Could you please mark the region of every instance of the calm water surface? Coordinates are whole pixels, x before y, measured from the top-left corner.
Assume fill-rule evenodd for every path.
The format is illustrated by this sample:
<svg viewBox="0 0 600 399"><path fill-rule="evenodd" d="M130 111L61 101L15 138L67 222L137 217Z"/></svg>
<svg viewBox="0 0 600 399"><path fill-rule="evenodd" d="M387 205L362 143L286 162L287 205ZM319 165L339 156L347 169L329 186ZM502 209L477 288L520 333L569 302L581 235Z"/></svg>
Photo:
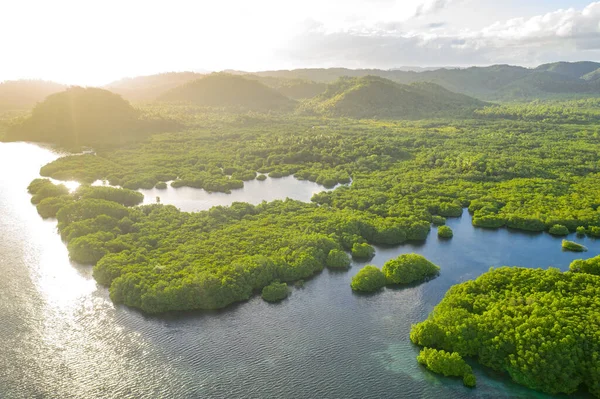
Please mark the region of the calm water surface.
<svg viewBox="0 0 600 399"><path fill-rule="evenodd" d="M220 312L184 314L150 317L125 307L112 305L105 288L96 286L89 267L69 263L67 252L56 231L55 221L42 221L29 201L26 186L39 173L39 167L58 156L49 150L23 143L0 144L0 316L0 398L382 398L516 398L549 397L521 387L485 369L475 368L479 386L472 390L463 387L461 381L436 376L420 368L415 359L418 350L408 340L410 325L425 318L451 285L480 275L492 265L555 266L565 270L574 258L599 255L600 244L590 239L574 239L591 249L584 255L561 252L560 239L544 234L532 235L505 230L491 231L472 228L467 212L461 218L448 220L456 235L449 241L439 241L434 232L425 244L378 249L372 263L381 266L385 261L402 253L415 252L423 254L442 268L440 277L426 284L406 289L387 289L378 295L366 296L353 294L348 284L361 265L356 263L349 272L335 273L326 271L309 281L279 305L268 304L258 297ZM258 187L276 197L301 192L308 201L314 187L287 178L281 187L274 181ZM181 198L193 207L193 197ZM176 202L176 191L167 194ZM224 196L214 203L224 205ZM205 209L205 202L196 209Z"/></svg>

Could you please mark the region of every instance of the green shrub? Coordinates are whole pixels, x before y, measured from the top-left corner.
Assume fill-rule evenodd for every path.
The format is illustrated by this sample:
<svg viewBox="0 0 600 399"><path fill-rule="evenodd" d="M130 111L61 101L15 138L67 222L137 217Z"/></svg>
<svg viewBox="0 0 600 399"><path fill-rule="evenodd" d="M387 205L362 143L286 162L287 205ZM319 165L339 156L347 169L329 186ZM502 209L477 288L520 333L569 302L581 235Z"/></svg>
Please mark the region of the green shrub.
<svg viewBox="0 0 600 399"><path fill-rule="evenodd" d="M56 185L49 181L45 182L35 186L35 192L31 199L31 204L39 204L43 200L49 198L55 197L64 196L69 194L69 189L65 186L61 184L60 185Z"/></svg>
<svg viewBox="0 0 600 399"><path fill-rule="evenodd" d="M351 250L353 258L363 260L368 260L374 257L375 249L370 245L366 243L354 243Z"/></svg>
<svg viewBox="0 0 600 399"><path fill-rule="evenodd" d="M438 237L442 238L446 238L446 239L454 237L453 236L453 232L451 228L447 226L443 225L445 226L439 226L437 230L438 232Z"/></svg>
<svg viewBox="0 0 600 399"><path fill-rule="evenodd" d="M596 226L589 226L587 230L587 234L593 237L600 237L600 227Z"/></svg>
<svg viewBox="0 0 600 399"><path fill-rule="evenodd" d="M471 373L472 374L468 374L463 377L463 384L467 387L475 387L476 385L476 379L475 375Z"/></svg>
<svg viewBox="0 0 600 399"><path fill-rule="evenodd" d="M36 208L39 215L43 218L54 218L59 210L73 201L71 196L51 197L44 199L37 204Z"/></svg>
<svg viewBox="0 0 600 399"><path fill-rule="evenodd" d="M439 207L439 212L438 210L439 215L443 216L444 217L458 217L462 215L463 210L460 204L456 203L442 203Z"/></svg>
<svg viewBox="0 0 600 399"><path fill-rule="evenodd" d="M582 237L585 236L586 232L586 231L585 227L581 226L580 226L576 228L576 233L578 237Z"/></svg>
<svg viewBox="0 0 600 399"><path fill-rule="evenodd" d="M327 257L326 264L328 268L335 269L349 269L351 262L350 257L343 251L335 249L332 249L329 253Z"/></svg>
<svg viewBox="0 0 600 399"><path fill-rule="evenodd" d="M505 219L496 215L485 215L483 216L474 216L472 220L472 224L477 227L489 228L493 229L503 227L506 223Z"/></svg>
<svg viewBox="0 0 600 399"><path fill-rule="evenodd" d="M554 224L549 230L549 233L556 236L565 236L569 234L569 231L567 227L563 225L558 224Z"/></svg>
<svg viewBox="0 0 600 399"><path fill-rule="evenodd" d="M416 254L405 254L401 255L395 259L390 260L385 263L382 270L389 284L409 284L415 282L419 282L438 275L440 270L441 269L421 255Z"/></svg>
<svg viewBox="0 0 600 399"><path fill-rule="evenodd" d="M158 189L162 190L167 188L167 183L165 182L158 182L155 186L156 189Z"/></svg>
<svg viewBox="0 0 600 399"><path fill-rule="evenodd" d="M261 295L264 300L270 302L278 302L286 298L289 293L287 283L273 282L262 289Z"/></svg>
<svg viewBox="0 0 600 399"><path fill-rule="evenodd" d="M384 287L386 283L386 279L384 275L380 269L375 266L369 265L364 267L352 278L351 285L352 290L356 291L365 292L372 292L377 291Z"/></svg>
<svg viewBox="0 0 600 399"><path fill-rule="evenodd" d="M600 256L598 256L585 260L579 259L575 260L571 263L569 268L571 272L576 273L582 273L596 275L600 275Z"/></svg>
<svg viewBox="0 0 600 399"><path fill-rule="evenodd" d="M436 226L438 226L445 225L446 221L446 218L443 217L438 215L434 215L433 217L432 215L432 223Z"/></svg>
<svg viewBox="0 0 600 399"><path fill-rule="evenodd" d="M539 232L544 231L546 227L544 223L541 220L533 218L527 218L519 216L512 216L506 221L506 226L511 228L528 231Z"/></svg>
<svg viewBox="0 0 600 399"><path fill-rule="evenodd" d="M267 179L267 176L263 174L259 174L256 178L256 180L261 181L263 181Z"/></svg>
<svg viewBox="0 0 600 399"><path fill-rule="evenodd" d="M464 386L472 387L476 385L476 379L471 368L457 352L447 352L443 350L438 350L431 348L423 348L417 357L417 361L432 372L446 376L462 377Z"/></svg>

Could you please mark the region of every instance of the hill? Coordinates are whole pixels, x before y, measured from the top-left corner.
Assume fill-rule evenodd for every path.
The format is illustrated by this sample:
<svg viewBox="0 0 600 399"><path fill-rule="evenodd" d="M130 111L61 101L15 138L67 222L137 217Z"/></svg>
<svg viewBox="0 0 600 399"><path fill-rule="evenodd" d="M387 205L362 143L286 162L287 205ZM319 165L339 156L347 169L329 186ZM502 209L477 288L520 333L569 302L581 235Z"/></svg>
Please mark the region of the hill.
<svg viewBox="0 0 600 399"><path fill-rule="evenodd" d="M586 74L580 78L587 81L596 81L600 79L600 68L599 68L595 70Z"/></svg>
<svg viewBox="0 0 600 399"><path fill-rule="evenodd" d="M435 83L451 91L464 94L484 100L500 100L504 101L559 98L565 98L577 96L600 96L600 84L596 84L595 71L600 68L600 64L591 62L562 63L545 64L533 69L508 65L495 65L487 67L453 68L444 68L419 72L399 70L360 69L356 70L341 68L319 69L302 69L259 72L255 75L262 77L275 77L281 79L296 79L309 80L319 83L331 83L343 76L354 77L376 76L404 84L419 82L428 82Z"/></svg>
<svg viewBox="0 0 600 399"><path fill-rule="evenodd" d="M64 91L50 95L42 102L36 105L32 111L31 116L21 123L10 128L5 138L10 141L31 141L56 143L63 146L75 146L105 144L120 144L146 134L168 128L168 122L156 120L152 121L142 120L138 111L119 95L103 89L93 88L72 87Z"/></svg>
<svg viewBox="0 0 600 399"><path fill-rule="evenodd" d="M327 88L327 84L304 79L294 79L280 78L267 76L263 77L251 74L247 74L243 76L248 79L253 79L258 81L269 87L270 87L287 97L295 100L299 100L312 98L324 92Z"/></svg>
<svg viewBox="0 0 600 399"><path fill-rule="evenodd" d="M0 112L16 110L29 110L39 102L42 101L49 95L66 89L66 86L53 82L38 80L18 80L16 81L7 81L0 83Z"/></svg>
<svg viewBox="0 0 600 399"><path fill-rule="evenodd" d="M311 113L356 118L413 119L425 117L452 115L462 112L469 112L486 104L468 96L451 92L438 85L431 83L416 83L409 85L398 84L389 80L374 76L368 76L359 78L342 78L328 86L326 91L312 100L303 104L302 111Z"/></svg>
<svg viewBox="0 0 600 399"><path fill-rule="evenodd" d="M156 100L160 95L169 90L186 83L200 78L205 75L193 72L171 72L160 74L130 78L125 78L108 84L104 88L120 95L129 101L134 102L151 102Z"/></svg>
<svg viewBox="0 0 600 399"><path fill-rule="evenodd" d="M577 79L581 78L585 75L590 73L600 68L600 63L587 61L582 61L580 62L560 62L545 64L541 65L536 68L536 71L540 71L551 72Z"/></svg>
<svg viewBox="0 0 600 399"><path fill-rule="evenodd" d="M159 101L172 102L185 102L208 107L219 107L259 111L282 110L292 108L294 102L275 90L255 80L236 75L221 73L215 73L205 77L185 84L170 90L158 97Z"/></svg>
<svg viewBox="0 0 600 399"><path fill-rule="evenodd" d="M595 93L600 95L600 85L598 82L588 81L566 74L546 71L542 71L534 74L529 74L522 78L508 84L504 87L496 91L495 98L501 100L519 100L542 99L556 97L572 97L593 95Z"/></svg>

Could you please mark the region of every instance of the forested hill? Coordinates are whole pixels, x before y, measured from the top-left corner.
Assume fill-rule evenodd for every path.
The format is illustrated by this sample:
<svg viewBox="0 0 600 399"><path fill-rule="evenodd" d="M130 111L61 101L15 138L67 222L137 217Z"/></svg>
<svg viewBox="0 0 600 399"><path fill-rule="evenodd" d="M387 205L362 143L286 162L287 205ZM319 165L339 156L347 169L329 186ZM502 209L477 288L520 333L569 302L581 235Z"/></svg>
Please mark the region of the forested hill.
<svg viewBox="0 0 600 399"><path fill-rule="evenodd" d="M95 88L84 88L75 86L61 92L50 95L45 100L34 107L30 116L21 123L9 128L6 136L6 140L25 141L50 142L69 147L100 145L107 144L118 145L152 133L168 130L170 122L159 118L152 120L145 118L125 100L118 95L106 90Z"/></svg>
<svg viewBox="0 0 600 399"><path fill-rule="evenodd" d="M451 92L438 85L431 83L414 83L410 85L399 84L383 78L372 76L357 78L342 78L328 86L325 92L302 106L302 110L307 113L356 118L408 119L455 114L463 111L470 112L478 107L482 107L486 104L468 96Z"/></svg>
<svg viewBox="0 0 600 399"><path fill-rule="evenodd" d="M160 101L182 103L190 103L201 106L260 111L284 110L293 108L295 102L273 89L255 80L249 79L236 75L221 73L215 73L175 88L166 92L157 99Z"/></svg>
<svg viewBox="0 0 600 399"><path fill-rule="evenodd" d="M247 74L243 76L248 79L253 79L257 80L265 85L274 89L285 96L297 100L312 98L324 92L327 87L326 83L321 83L303 79L293 79L270 77L269 76L263 77L251 74Z"/></svg>
<svg viewBox="0 0 600 399"><path fill-rule="evenodd" d="M205 75L193 72L170 72L153 75L125 78L108 84L104 88L120 95L124 98L132 102L151 102L165 92L176 87L186 83L200 78Z"/></svg>
<svg viewBox="0 0 600 399"><path fill-rule="evenodd" d="M545 64L533 69L507 65L497 65L486 67L473 67L461 69L450 69L444 68L431 71L417 72L413 71L366 69L355 70L343 68L317 69L303 69L257 72L257 76L311 80L317 82L331 83L343 76L353 77L376 76L388 79L398 83L408 84L416 82L429 82L436 83L451 91L465 94L484 100L501 100L505 101L550 98L559 98L579 96L600 96L600 84L599 75L600 63L590 62L581 62L573 63L559 62L561 63Z"/></svg>
<svg viewBox="0 0 600 399"><path fill-rule="evenodd" d="M24 110L31 109L35 104L44 100L49 95L66 89L66 86L53 82L38 80L18 80L14 81L6 81L0 83L0 112L16 110Z"/></svg>

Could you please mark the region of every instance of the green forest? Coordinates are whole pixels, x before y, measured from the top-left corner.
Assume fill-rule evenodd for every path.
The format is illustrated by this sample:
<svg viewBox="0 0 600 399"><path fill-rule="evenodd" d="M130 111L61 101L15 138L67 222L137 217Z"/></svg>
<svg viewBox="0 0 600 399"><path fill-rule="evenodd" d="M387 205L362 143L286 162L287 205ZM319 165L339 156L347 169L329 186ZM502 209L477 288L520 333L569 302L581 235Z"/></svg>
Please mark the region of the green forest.
<svg viewBox="0 0 600 399"><path fill-rule="evenodd" d="M572 394L584 385L594 396L600 396L600 371L598 359L600 337L598 327L600 312L600 277L587 271L592 270L585 261L575 261L571 272L561 272L557 269L550 268L546 270L515 267L504 267L493 269L474 280L465 282L452 287L426 320L413 326L410 335L411 341L421 346L457 353L463 357L474 357L482 364L498 371L506 372L515 381L531 388L554 394Z"/></svg>
<svg viewBox="0 0 600 399"><path fill-rule="evenodd" d="M8 141L41 141L77 151L43 166L28 190L41 218L55 218L72 261L93 266L93 277L109 290L112 301L150 313L219 309L259 295L268 302L278 303L289 295L292 286L327 269L347 271L354 261L370 261L377 248L427 240L434 226L435 239L448 240L455 234L445 221L470 211L475 229L507 228L563 236L573 233L600 238L600 127L597 98L557 99L519 103L492 104L486 101L500 95L488 87L488 96L471 97L476 91L450 92L447 81L460 82L467 72L444 70L444 82L397 81L386 74L356 74L349 77L330 69L323 77L313 70L305 73L234 75L168 74L120 81L114 86L141 99L150 92L156 101L133 105L119 95L104 89L73 87L50 95L27 112L0 114L0 137ZM600 397L596 321L600 260L594 259L573 261L569 272L502 267L451 288L427 320L412 327L411 340L424 348L418 361L433 372L461 377L466 386L475 386L475 378L464 358L476 358L481 364L509 374L518 383L550 393L573 393L582 385ZM229 194L252 180L276 179L287 176L318 183L324 188L308 203L287 199L254 205L238 202L191 214L161 203L145 205L139 189L188 187ZM388 260L381 269L368 265L357 273L348 289L372 293L387 285L408 286L432 279L445 269L414 253ZM567 68L559 63L525 71L513 71L511 76L535 82L532 93L543 89L555 94L594 93L594 75L582 77L598 69L594 63ZM504 68L469 70L482 79L494 70L501 82ZM76 180L82 184L75 192L51 180ZM582 251L586 248L565 239L563 250ZM108 185L91 185L102 180Z"/></svg>

